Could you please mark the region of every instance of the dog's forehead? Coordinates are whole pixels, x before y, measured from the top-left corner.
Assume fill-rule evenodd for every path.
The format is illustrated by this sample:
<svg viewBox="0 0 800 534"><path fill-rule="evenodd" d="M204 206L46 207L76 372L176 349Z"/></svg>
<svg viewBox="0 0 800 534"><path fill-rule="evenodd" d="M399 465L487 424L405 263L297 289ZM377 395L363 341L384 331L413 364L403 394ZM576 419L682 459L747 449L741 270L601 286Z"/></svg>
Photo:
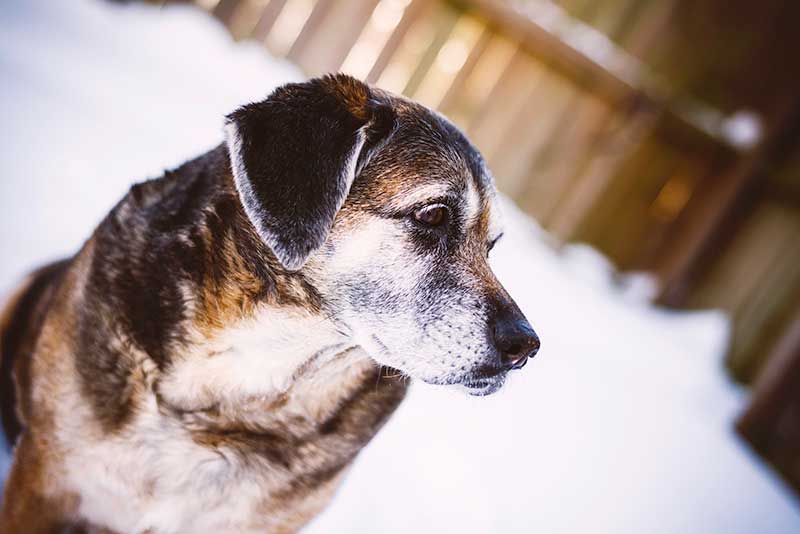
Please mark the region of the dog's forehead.
<svg viewBox="0 0 800 534"><path fill-rule="evenodd" d="M480 153L454 125L444 117L418 104L399 97L391 96L391 103L397 115L398 126L392 138L370 165L373 176L374 194L386 208L398 211L427 202L446 199L459 203L469 224L480 222L487 233L494 236L500 232L500 224L497 207L497 197L493 179Z"/></svg>

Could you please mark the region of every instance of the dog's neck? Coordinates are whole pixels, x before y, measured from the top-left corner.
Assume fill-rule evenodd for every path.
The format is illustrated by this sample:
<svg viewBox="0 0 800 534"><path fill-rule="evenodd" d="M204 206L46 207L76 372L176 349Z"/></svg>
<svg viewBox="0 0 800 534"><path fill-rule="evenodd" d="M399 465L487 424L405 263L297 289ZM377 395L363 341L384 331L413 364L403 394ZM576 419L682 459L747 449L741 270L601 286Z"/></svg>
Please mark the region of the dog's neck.
<svg viewBox="0 0 800 534"><path fill-rule="evenodd" d="M170 366L163 373L157 385L159 397L171 406L184 411L194 411L225 406L231 409L257 402L269 402L299 390L299 384L309 385L307 395L312 398L316 392L324 390L327 383L336 383L351 367L358 373L375 365L370 358L328 319L324 315L297 308L287 309L264 304L257 306L253 313L235 320L210 334L194 331L191 342L184 351L176 352Z"/></svg>
<svg viewBox="0 0 800 534"><path fill-rule="evenodd" d="M290 393L298 398L304 396L308 403L337 403L325 393L326 385L348 380L376 367L372 360L355 344L344 327L333 320L325 310L324 301L314 285L303 272L291 272L283 269L253 231L235 199L235 209L227 210L222 230L213 228L214 221L200 221L202 226L219 235L204 248L204 263L215 265L214 270L188 293L195 295L184 299L185 318L178 330L182 337L168 353L169 364L161 366L158 383L153 385L160 400L181 411L218 410L223 406L231 416L237 408L284 398ZM225 212L234 192L225 181L209 203L215 213ZM339 390L348 390L339 383Z"/></svg>
<svg viewBox="0 0 800 534"><path fill-rule="evenodd" d="M284 466L301 465L304 450L310 447L317 451L324 472L338 473L377 432L405 395L407 384L395 371L378 366L359 346L353 344L327 319L264 307L254 317L223 331L214 339L195 345L192 351L175 360L155 387L161 413L179 422L196 443L216 449L235 450L250 458L268 462L273 470L276 462ZM292 476L306 476L292 468Z"/></svg>

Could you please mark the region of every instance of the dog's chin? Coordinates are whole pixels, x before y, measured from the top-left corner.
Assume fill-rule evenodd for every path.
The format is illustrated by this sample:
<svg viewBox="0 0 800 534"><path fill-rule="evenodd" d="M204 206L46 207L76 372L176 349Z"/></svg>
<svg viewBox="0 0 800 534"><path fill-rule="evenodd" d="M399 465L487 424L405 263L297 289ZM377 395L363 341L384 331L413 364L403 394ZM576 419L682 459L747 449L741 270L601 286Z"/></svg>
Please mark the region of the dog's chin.
<svg viewBox="0 0 800 534"><path fill-rule="evenodd" d="M487 396L497 392L503 387L505 380L505 376L496 376L498 377L486 378L480 378L468 379L457 385L457 388L463 392L473 396Z"/></svg>
<svg viewBox="0 0 800 534"><path fill-rule="evenodd" d="M507 372L490 369L479 369L469 374L459 377L436 378L426 377L417 377L430 385L446 386L450 388L472 396L487 396L495 393L503 387L507 377Z"/></svg>
<svg viewBox="0 0 800 534"><path fill-rule="evenodd" d="M487 396L495 393L503 387L506 377L505 373L489 377L485 376L469 376L459 379L454 380L450 379L446 381L424 380L425 382L435 385L446 386L459 392L478 397Z"/></svg>

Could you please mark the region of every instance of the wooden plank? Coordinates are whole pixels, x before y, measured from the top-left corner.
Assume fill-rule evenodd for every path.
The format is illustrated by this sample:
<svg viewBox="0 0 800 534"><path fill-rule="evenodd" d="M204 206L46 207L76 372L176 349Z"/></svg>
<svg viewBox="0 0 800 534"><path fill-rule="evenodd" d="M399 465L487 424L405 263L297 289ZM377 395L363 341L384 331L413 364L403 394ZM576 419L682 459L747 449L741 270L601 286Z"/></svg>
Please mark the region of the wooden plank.
<svg viewBox="0 0 800 534"><path fill-rule="evenodd" d="M241 0L228 20L228 28L233 38L237 41L247 37L251 36L267 4L268 0Z"/></svg>
<svg viewBox="0 0 800 534"><path fill-rule="evenodd" d="M381 51L377 59L365 79L366 82L372 84L376 83L386 68L411 28L420 18L425 13L432 7L433 3L431 0L413 0L405 10L401 19L397 26Z"/></svg>
<svg viewBox="0 0 800 534"><path fill-rule="evenodd" d="M269 32L264 40L264 44L272 54L278 57L285 57L306 25L315 5L315 0L287 0L285 4L276 17Z"/></svg>
<svg viewBox="0 0 800 534"><path fill-rule="evenodd" d="M437 14L433 20L434 31L432 40L424 52L418 59L416 67L411 75L402 91L404 95L413 98L433 65L441 49L447 41L462 13L453 9L448 6L442 5Z"/></svg>
<svg viewBox="0 0 800 534"><path fill-rule="evenodd" d="M568 45L557 36L535 22L509 3L496 0L461 0L456 2L478 11L494 26L501 29L505 34L522 43L529 52L535 55L568 77L580 83L587 83L597 92L615 101L623 100L635 96L657 102L663 102L662 95L652 94L645 92L625 79L618 76L577 50Z"/></svg>
<svg viewBox="0 0 800 534"><path fill-rule="evenodd" d="M800 217L792 210L782 207L772 218L772 224L765 227L755 236L770 246L761 246L766 250L761 261L763 265L762 273L754 272L742 273L750 289L746 298L734 312L736 326L732 347L726 362L736 378L749 384L760 372L766 356L774 341L778 339L785 317L790 310L792 296L800 293L800 249L797 245L797 237L800 233Z"/></svg>
<svg viewBox="0 0 800 534"><path fill-rule="evenodd" d="M672 244L668 252L658 263L658 275L665 286L658 300L665 305L677 306L684 302L690 289L722 246L731 236L734 229L740 221L744 206L755 198L747 193L756 186L767 161L774 165L774 156L782 150L784 145L800 137L800 106L793 95L787 95L777 113L765 138L757 148L743 157L718 180L715 189L706 189L702 195L696 195L686 212L683 223L671 238Z"/></svg>
<svg viewBox="0 0 800 534"><path fill-rule="evenodd" d="M221 22L227 26L229 25L238 6L242 0L220 0L218 4L214 7L212 12Z"/></svg>
<svg viewBox="0 0 800 534"><path fill-rule="evenodd" d="M747 215L737 230L737 238L729 243L720 253L713 266L703 278L700 284L686 303L694 307L717 305L724 308L732 314L736 315L742 311L753 297L764 286L764 282L773 263L780 258L784 251L784 244L775 239L774 231L781 228L787 219L781 209L768 203L760 203Z"/></svg>
<svg viewBox="0 0 800 534"><path fill-rule="evenodd" d="M800 418L800 299L796 306L796 313L785 333L769 358L766 367L759 377L754 387L750 405L737 422L736 426L739 433L747 439L758 452L779 469L800 496L800 426L797 422Z"/></svg>
<svg viewBox="0 0 800 534"><path fill-rule="evenodd" d="M588 21L590 25L613 39L618 36L623 27L627 25L635 25L638 21L630 18L629 14L639 6L648 3L641 0L605 0L601 2L594 1L593 4L597 6L597 10ZM659 3L669 3L669 0L660 0Z"/></svg>
<svg viewBox="0 0 800 534"><path fill-rule="evenodd" d="M658 43L664 39L665 32L670 29L673 13L677 6L677 0L660 0L656 2L640 2L640 9L645 10L641 13L637 13L635 24L631 24L625 34L621 35L621 41L628 52L643 60L647 60ZM621 27L620 32L624 31Z"/></svg>
<svg viewBox="0 0 800 534"><path fill-rule="evenodd" d="M443 97L439 106L439 110L446 115L455 109L456 103L459 96L464 89L467 81L474 71L476 66L487 49L490 42L493 36L493 32L485 26L475 45L472 48L464 64L459 71L452 83Z"/></svg>
<svg viewBox="0 0 800 534"><path fill-rule="evenodd" d="M502 143L503 134L525 104L533 88L539 81L543 73L543 66L534 60L524 49L518 48L503 70L480 109L468 126L467 130L472 140L482 152L492 168L497 164L494 155ZM503 175L497 174L498 183L502 185Z"/></svg>
<svg viewBox="0 0 800 534"><path fill-rule="evenodd" d="M539 160L534 163L534 172L541 173L541 178L552 185L553 190L547 205L542 207L539 221L548 229L559 207L563 205L573 189L578 177L578 170L588 158L596 144L601 144L606 137L604 133L613 121L613 111L605 101L588 94L575 94L575 102L569 105L561 120L563 127L553 135L549 145L543 152Z"/></svg>
<svg viewBox="0 0 800 534"><path fill-rule="evenodd" d="M785 398L794 375L800 373L800 301L796 301L796 311L785 332L775 347L762 372L753 385L750 405L744 414L740 417L737 426L742 432L752 437L754 442L760 442L758 428L765 423L769 424L775 420L778 414L785 404ZM800 374L795 377L800 379Z"/></svg>
<svg viewBox="0 0 800 534"><path fill-rule="evenodd" d="M285 5L287 0L270 0L269 4L266 6L261 15L253 30L252 35L255 39L262 41L266 38Z"/></svg>
<svg viewBox="0 0 800 534"><path fill-rule="evenodd" d="M317 0L309 17L304 24L302 29L289 50L287 54L287 58L297 63L301 53L311 40L317 29L321 25L336 2L338 0Z"/></svg>
<svg viewBox="0 0 800 534"><path fill-rule="evenodd" d="M435 58L415 93L415 99L434 109L440 109L443 99L469 57L471 51L485 32L485 26L477 19L469 15L461 13L454 27L437 53Z"/></svg>
<svg viewBox="0 0 800 534"><path fill-rule="evenodd" d="M660 117L658 110L645 108L633 112L633 116L600 151L596 151L590 158L584 168L579 170L580 178L576 180L575 187L571 193L559 206L550 223L550 228L561 240L569 240L574 237L578 229L593 210L611 183L620 164L627 159L639 149L644 139L652 133Z"/></svg>
<svg viewBox="0 0 800 534"><path fill-rule="evenodd" d="M562 76L547 69L543 69L541 78L537 84L533 85L522 107L506 126L505 131L500 134L502 140L494 155L496 174L503 176L506 186L506 191L519 199L520 205L536 217L542 214L541 206L547 203L551 193L550 184L542 181L532 171L533 164L554 131L560 126L559 122L575 91Z"/></svg>
<svg viewBox="0 0 800 534"><path fill-rule="evenodd" d="M499 80L515 56L515 52L519 49L518 45L510 41L503 36L493 32L485 51L481 55L471 72L462 83L462 87L452 95L453 99L447 106L446 113L453 121L466 131L475 123L482 110L486 108L491 94L498 85Z"/></svg>
<svg viewBox="0 0 800 534"><path fill-rule="evenodd" d="M355 43L351 48L341 66L340 70L360 79L366 79L370 71L373 67L401 21L408 7L406 0L380 0L373 10L368 20L362 29Z"/></svg>
<svg viewBox="0 0 800 534"><path fill-rule="evenodd" d="M395 50L389 62L377 81L376 85L393 92L409 95L409 91L413 91L421 80L450 31L455 21L455 16L452 9L439 3L433 2L429 10L412 25ZM414 87L410 87L411 80L416 77ZM444 22L445 28L441 27Z"/></svg>
<svg viewBox="0 0 800 534"><path fill-rule="evenodd" d="M312 14L289 54L290 58L303 68L304 72L310 76L316 76L329 72L338 71L351 48L357 40L377 4L377 0L336 0L330 3L320 4Z"/></svg>
<svg viewBox="0 0 800 534"><path fill-rule="evenodd" d="M580 50L568 42L570 35L580 33L576 31L566 31L558 25L551 29L545 28L526 14L526 10L533 12L543 9L539 3L528 4L507 2L502 0L450 0L455 3L473 9L487 20L489 24L511 38L518 41L532 54L584 89L589 90L612 103L630 100L640 100L652 107L664 108L664 121L669 120L678 135L674 136L679 141L685 132L692 134L692 143L701 143L710 145L712 149L721 146L733 148L717 128L709 127L703 116L717 111L699 102L694 102L701 112L680 105L684 100L676 98L672 84L666 84L660 77L653 75L649 68L609 40L598 46L581 46ZM660 12L653 20L665 25L672 11ZM606 54L607 59L595 58L590 50L614 50ZM601 40L605 39L600 32L596 32L596 39ZM576 39L574 43L586 43L585 39ZM645 50L649 45L645 43L639 47ZM659 27L654 23L654 31Z"/></svg>
<svg viewBox="0 0 800 534"><path fill-rule="evenodd" d="M639 249L631 259L631 268L651 272L655 263L662 253L676 222L685 209L695 190L703 183L703 179L710 174L711 164L704 155L692 154L679 149L674 170L666 181L662 184L648 210L648 218L651 223L648 228L649 235L641 243Z"/></svg>
<svg viewBox="0 0 800 534"><path fill-rule="evenodd" d="M593 243L610 257L621 270L637 268L635 261L642 246L648 242L657 223L651 216L650 208L661 187L675 171L679 155L677 151L664 142L660 135L652 135L645 139L640 150L635 155L620 164L605 191L597 203L598 208L586 214L583 222L576 232L575 239Z"/></svg>

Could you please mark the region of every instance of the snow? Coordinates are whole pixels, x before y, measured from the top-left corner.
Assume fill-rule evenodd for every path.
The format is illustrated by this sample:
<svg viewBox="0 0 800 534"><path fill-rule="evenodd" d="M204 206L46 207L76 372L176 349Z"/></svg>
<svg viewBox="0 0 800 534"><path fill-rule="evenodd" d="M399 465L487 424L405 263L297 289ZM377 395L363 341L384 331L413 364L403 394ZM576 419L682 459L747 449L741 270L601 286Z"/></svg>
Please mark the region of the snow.
<svg viewBox="0 0 800 534"><path fill-rule="evenodd" d="M496 396L476 400L420 383L351 470L331 507L308 528L307 532L627 533L800 533L800 509L780 482L733 434L732 421L747 403L746 394L729 382L721 366L728 337L728 321L719 312L677 313L658 310L645 301L653 286L644 276L617 277L608 261L591 248L575 244L556 254L536 224L506 202L506 236L493 251L494 268L543 338L543 351ZM232 44L222 26L190 7L157 8L74 1L16 0L4 3L0 15L0 112L4 133L0 151L0 285L8 288L30 268L73 251L132 182L155 175L219 143L223 115L242 103L263 97L277 84L303 77L292 65L271 58L256 44Z"/></svg>

